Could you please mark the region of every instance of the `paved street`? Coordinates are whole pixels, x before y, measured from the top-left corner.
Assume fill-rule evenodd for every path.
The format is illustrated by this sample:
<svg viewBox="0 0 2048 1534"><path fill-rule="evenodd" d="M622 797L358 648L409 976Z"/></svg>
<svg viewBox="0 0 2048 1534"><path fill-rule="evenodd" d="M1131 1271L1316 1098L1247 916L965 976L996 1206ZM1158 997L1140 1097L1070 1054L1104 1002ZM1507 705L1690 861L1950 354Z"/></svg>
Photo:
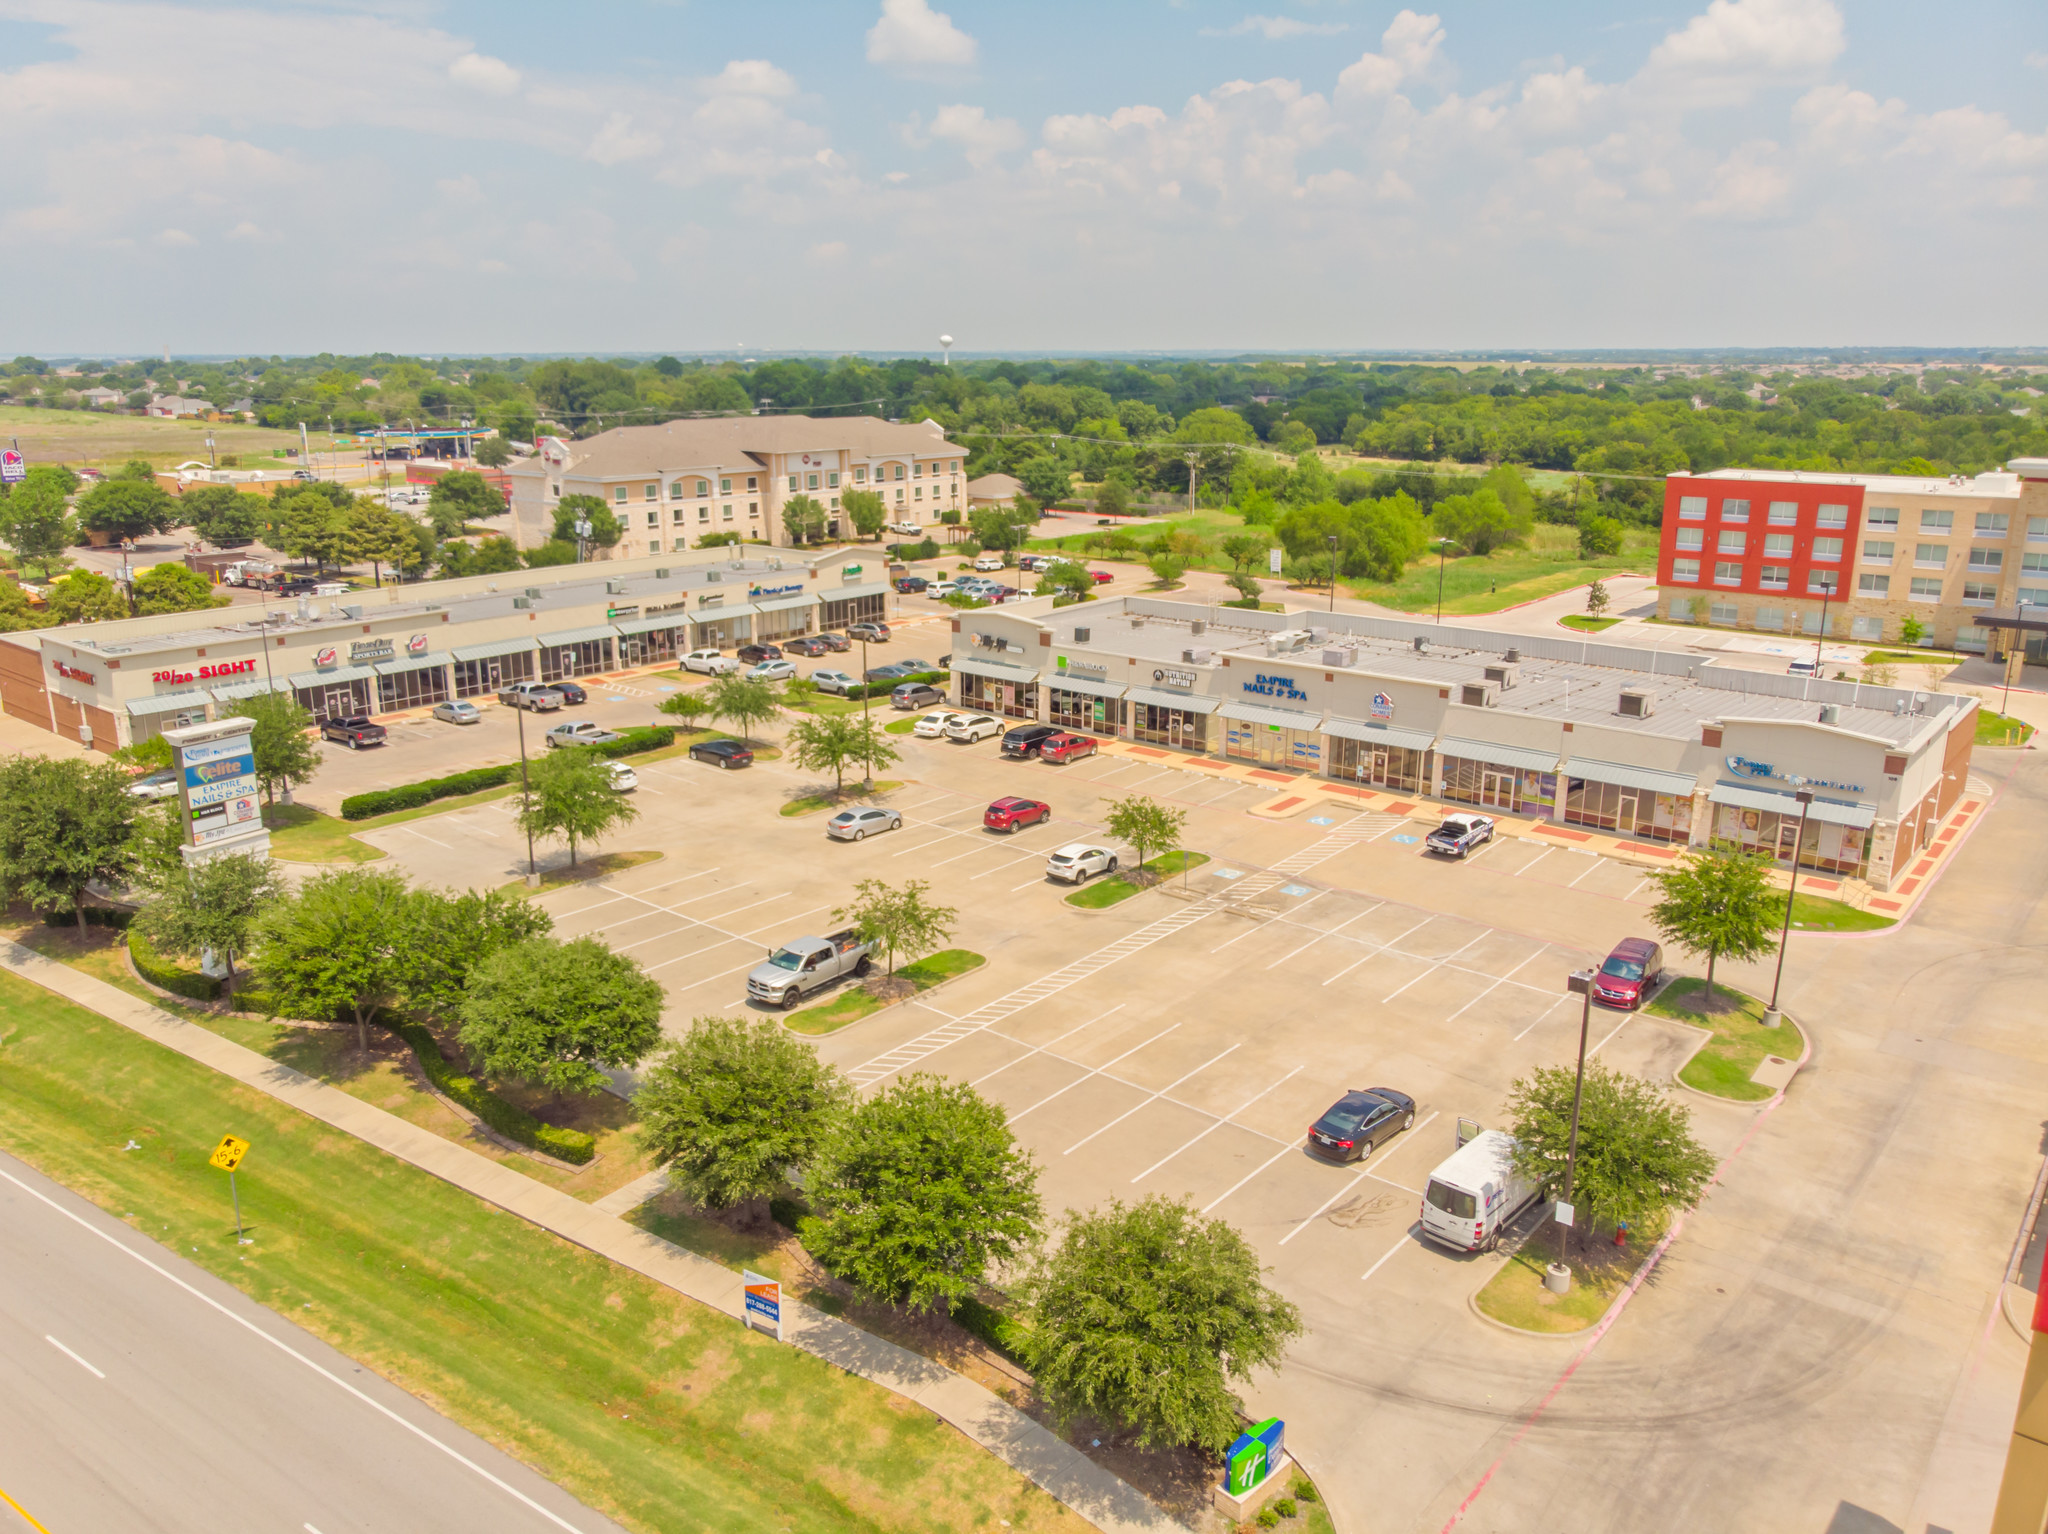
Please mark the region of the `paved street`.
<svg viewBox="0 0 2048 1534"><path fill-rule="evenodd" d="M617 1533L618 1526L338 1352L20 1163L0 1155L0 1487L53 1534L132 1530L209 1534L231 1529L289 1534L472 1534Z"/></svg>

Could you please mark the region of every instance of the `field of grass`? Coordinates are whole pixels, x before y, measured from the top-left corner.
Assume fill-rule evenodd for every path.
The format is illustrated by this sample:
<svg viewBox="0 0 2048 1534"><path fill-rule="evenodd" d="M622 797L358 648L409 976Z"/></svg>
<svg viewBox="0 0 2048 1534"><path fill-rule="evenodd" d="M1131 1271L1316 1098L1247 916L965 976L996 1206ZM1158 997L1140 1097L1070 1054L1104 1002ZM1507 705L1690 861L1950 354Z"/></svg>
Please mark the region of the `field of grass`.
<svg viewBox="0 0 2048 1534"><path fill-rule="evenodd" d="M542 892L620 872L660 859L665 855L656 850L637 850L626 852L606 853L593 857L584 854L573 866L566 862L550 868L541 869L538 890ZM503 889L517 891L528 889L523 877L499 886Z"/></svg>
<svg viewBox="0 0 2048 1534"><path fill-rule="evenodd" d="M922 1409L607 1262L23 981L0 975L7 1039L0 1056L0 1146L397 1383L632 1529L778 1534L787 1529L945 1531L985 1528L1001 1517L1020 1530L1087 1534L1083 1522ZM254 1142L238 1182L252 1246L239 1248L222 1180L205 1159L226 1124Z"/></svg>
<svg viewBox="0 0 2048 1534"><path fill-rule="evenodd" d="M1897 925L1895 919L1824 897L1799 892L1794 894L1792 910L1792 926L1795 930L1847 932L1873 931Z"/></svg>
<svg viewBox="0 0 2048 1534"><path fill-rule="evenodd" d="M827 793L802 796L787 802L780 808L779 814L786 817L800 816L839 805L857 802L872 795L892 791L903 786L900 780L879 780L870 791L863 791L856 780L840 794Z"/></svg>
<svg viewBox="0 0 2048 1534"><path fill-rule="evenodd" d="M1581 1331L1596 1323L1662 1235L1663 1223L1639 1233L1631 1231L1627 1245L1614 1247L1610 1233L1574 1232L1566 1262L1572 1273L1571 1288L1560 1297L1542 1285L1547 1266L1558 1258L1557 1227L1546 1220L1537 1234L1530 1236L1478 1294L1475 1301L1483 1313L1505 1324L1540 1333L1560 1334Z"/></svg>
<svg viewBox="0 0 2048 1534"><path fill-rule="evenodd" d="M130 458L145 458L162 470L187 461L207 461L206 435L213 433L219 455L255 455L268 463L273 449L300 445L297 431L223 423L210 426L202 423L96 412L0 406L0 434L16 439L29 462L61 462L80 467L118 468ZM244 467L258 466L245 456Z"/></svg>
<svg viewBox="0 0 2048 1534"><path fill-rule="evenodd" d="M355 821L346 821L301 804L274 806L265 812L274 857L295 862L371 862L386 856L383 850L355 839L355 833L403 823L503 798L520 792L516 784L433 801L431 804ZM676 753L676 747L665 751L633 759L646 762Z"/></svg>
<svg viewBox="0 0 2048 1534"><path fill-rule="evenodd" d="M1680 1082L1698 1091L1738 1101L1762 1101L1774 1093L1749 1079L1767 1054L1796 1060L1804 1049L1799 1029L1788 1020L1775 1029L1761 1026L1765 1003L1717 982L1712 1011L1703 1011L1705 982L1695 976L1672 981L1647 1008L1651 1013L1712 1030L1710 1038L1679 1073Z"/></svg>
<svg viewBox="0 0 2048 1534"><path fill-rule="evenodd" d="M1084 909L1102 909L1119 903L1153 886L1132 883L1121 872L1108 878L1099 878L1066 896L1066 904ZM1163 879L1203 865L1210 860L1208 855L1195 852L1173 851L1149 860L1141 866Z"/></svg>
<svg viewBox="0 0 2048 1534"><path fill-rule="evenodd" d="M825 1003L792 1013L783 1021L792 1031L813 1036L831 1033L871 1015L891 1004L869 991L863 984L847 985ZM987 961L982 955L960 949L949 949L936 953L898 970L895 978L910 981L920 993L949 979L979 967Z"/></svg>
<svg viewBox="0 0 2048 1534"><path fill-rule="evenodd" d="M1975 728L1975 744L1988 746L2025 745L2034 732L2034 727L2017 718L1999 714L1979 708Z"/></svg>
<svg viewBox="0 0 2048 1534"><path fill-rule="evenodd" d="M1622 620L1617 618L1584 614L1570 614L1558 620L1562 625L1582 632L1597 633L1615 625Z"/></svg>
<svg viewBox="0 0 2048 1534"><path fill-rule="evenodd" d="M917 721L913 718L902 718L886 724L883 728L885 733L896 735L909 735L914 729Z"/></svg>

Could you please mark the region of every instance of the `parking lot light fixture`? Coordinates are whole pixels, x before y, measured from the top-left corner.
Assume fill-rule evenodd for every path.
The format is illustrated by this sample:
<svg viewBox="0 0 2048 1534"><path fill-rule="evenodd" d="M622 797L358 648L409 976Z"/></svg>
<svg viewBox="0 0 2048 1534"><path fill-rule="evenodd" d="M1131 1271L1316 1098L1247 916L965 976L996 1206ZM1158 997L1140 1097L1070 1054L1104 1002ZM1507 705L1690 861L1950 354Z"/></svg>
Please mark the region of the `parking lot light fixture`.
<svg viewBox="0 0 2048 1534"><path fill-rule="evenodd" d="M1794 796L1802 806L1788 880L1788 890L1779 951L1770 1001L1761 1021L1762 1026L1774 1028L1780 1025L1782 1018L1778 1005L1780 988L1796 890L1798 858L1804 842L1804 834L1814 795L1811 790L1801 789Z"/></svg>
<svg viewBox="0 0 2048 1534"><path fill-rule="evenodd" d="M1567 990L1582 996L1582 1020L1563 1195L1560 1201L1569 1206L1572 1200L1583 1089L1583 1081L1590 1022L1590 1006L1596 971L1590 969L1572 972L1568 977ZM1570 1227L1559 1221L1559 1260L1550 1274L1556 1280L1555 1293L1569 1290L1570 1277L1567 1258Z"/></svg>
<svg viewBox="0 0 2048 1534"><path fill-rule="evenodd" d="M518 722L518 734L520 753L522 796L522 809L526 805L530 790L527 750L524 735L524 715L526 710L515 703L512 707ZM538 888L540 882L535 862L532 830L529 825L527 832L529 869L526 878L527 888Z"/></svg>

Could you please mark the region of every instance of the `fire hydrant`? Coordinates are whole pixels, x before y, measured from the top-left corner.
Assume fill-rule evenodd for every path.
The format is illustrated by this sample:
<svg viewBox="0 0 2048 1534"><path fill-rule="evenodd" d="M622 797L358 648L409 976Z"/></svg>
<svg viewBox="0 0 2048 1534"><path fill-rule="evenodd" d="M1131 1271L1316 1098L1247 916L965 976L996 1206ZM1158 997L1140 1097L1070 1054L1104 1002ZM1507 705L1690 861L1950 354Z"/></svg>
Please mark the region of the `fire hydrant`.
<svg viewBox="0 0 2048 1534"><path fill-rule="evenodd" d="M1626 1245L1627 1233L1627 1224L1625 1220L1617 1222L1617 1226L1613 1244L1619 1247Z"/></svg>

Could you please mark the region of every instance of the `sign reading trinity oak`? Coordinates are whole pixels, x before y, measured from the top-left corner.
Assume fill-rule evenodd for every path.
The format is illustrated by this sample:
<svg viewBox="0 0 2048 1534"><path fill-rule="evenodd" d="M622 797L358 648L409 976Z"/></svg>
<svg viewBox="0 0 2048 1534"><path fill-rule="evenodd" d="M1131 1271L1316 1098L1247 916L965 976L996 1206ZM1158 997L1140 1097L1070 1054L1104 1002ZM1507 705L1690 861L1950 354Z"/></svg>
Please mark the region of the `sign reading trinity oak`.
<svg viewBox="0 0 2048 1534"><path fill-rule="evenodd" d="M395 643L389 637L352 641L350 648L350 663L358 663L369 660L390 659L395 655Z"/></svg>

